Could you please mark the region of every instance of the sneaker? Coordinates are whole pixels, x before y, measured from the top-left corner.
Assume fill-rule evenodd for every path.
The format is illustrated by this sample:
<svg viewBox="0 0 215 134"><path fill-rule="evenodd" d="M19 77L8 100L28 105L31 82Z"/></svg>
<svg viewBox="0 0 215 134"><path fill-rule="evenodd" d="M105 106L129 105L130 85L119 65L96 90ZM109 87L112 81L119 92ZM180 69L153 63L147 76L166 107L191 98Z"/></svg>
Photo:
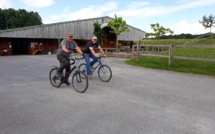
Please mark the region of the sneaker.
<svg viewBox="0 0 215 134"><path fill-rule="evenodd" d="M57 75L57 79L59 79L59 81L62 77L61 73L58 72Z"/></svg>
<svg viewBox="0 0 215 134"><path fill-rule="evenodd" d="M92 69L91 71L90 69L90 74L88 75L92 75L93 73Z"/></svg>
<svg viewBox="0 0 215 134"><path fill-rule="evenodd" d="M91 78L92 78L92 75L89 75L86 77Z"/></svg>
<svg viewBox="0 0 215 134"><path fill-rule="evenodd" d="M65 84L68 86L71 84L67 81L65 81Z"/></svg>

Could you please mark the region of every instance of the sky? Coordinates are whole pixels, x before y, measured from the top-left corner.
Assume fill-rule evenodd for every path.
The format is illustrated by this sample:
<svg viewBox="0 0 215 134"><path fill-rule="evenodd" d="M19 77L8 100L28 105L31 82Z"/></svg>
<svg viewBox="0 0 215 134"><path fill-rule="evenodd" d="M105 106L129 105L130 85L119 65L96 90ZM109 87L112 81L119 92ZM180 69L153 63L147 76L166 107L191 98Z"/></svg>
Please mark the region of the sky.
<svg viewBox="0 0 215 134"><path fill-rule="evenodd" d="M126 21L127 24L142 30L146 32L153 32L150 24L158 23L162 26L166 28L170 28L176 34L188 33L193 34L203 34L211 31L209 28L205 29L199 22L205 14L208 18L209 15L215 15L215 0L79 0L81 1L75 0L0 0L0 8L5 9L12 8L16 10L20 9L24 9L30 11L38 12L42 19L43 24L47 24L67 21L71 21L81 19L86 19L100 17L108 16L114 18L114 14L118 17L122 17L122 19ZM213 34L215 31L215 26L212 29Z"/></svg>

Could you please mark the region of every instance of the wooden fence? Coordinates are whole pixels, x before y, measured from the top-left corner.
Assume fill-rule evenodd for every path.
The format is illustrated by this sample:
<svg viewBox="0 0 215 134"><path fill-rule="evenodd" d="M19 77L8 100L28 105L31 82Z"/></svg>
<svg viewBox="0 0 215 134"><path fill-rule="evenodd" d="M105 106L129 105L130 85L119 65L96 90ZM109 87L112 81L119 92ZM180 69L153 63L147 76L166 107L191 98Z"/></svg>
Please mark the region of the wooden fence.
<svg viewBox="0 0 215 134"><path fill-rule="evenodd" d="M145 56L158 57L162 57L170 59L168 61L169 65L171 65L173 57L175 59L182 59L191 60L206 61L215 62L215 59L203 58L189 57L177 56L173 56L172 54L172 50L178 48L215 48L215 45L133 45L132 48L132 58L136 58L138 61L140 56ZM168 50L168 55L162 55L158 53L164 50ZM148 49L150 48L151 50ZM158 52L155 52L156 51Z"/></svg>

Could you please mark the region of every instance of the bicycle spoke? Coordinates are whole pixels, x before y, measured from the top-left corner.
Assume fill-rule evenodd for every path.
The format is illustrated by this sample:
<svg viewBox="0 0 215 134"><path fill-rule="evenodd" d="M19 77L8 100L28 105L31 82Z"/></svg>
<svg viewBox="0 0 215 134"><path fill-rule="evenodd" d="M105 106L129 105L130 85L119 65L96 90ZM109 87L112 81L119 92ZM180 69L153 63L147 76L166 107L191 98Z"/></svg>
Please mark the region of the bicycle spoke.
<svg viewBox="0 0 215 134"><path fill-rule="evenodd" d="M86 91L88 87L88 81L87 77L83 72L79 71L75 72L77 73L74 73L72 80L72 84L75 90L78 92L82 93Z"/></svg>
<svg viewBox="0 0 215 134"><path fill-rule="evenodd" d="M102 66L101 69L104 74L106 74L105 68Z"/></svg>
<svg viewBox="0 0 215 134"><path fill-rule="evenodd" d="M76 78L77 82L80 83L82 82L82 79L80 73L77 73Z"/></svg>
<svg viewBox="0 0 215 134"><path fill-rule="evenodd" d="M106 65L101 65L98 71L98 73L100 80L104 82L108 82L111 78L112 76L112 72L110 68L111 67L109 67Z"/></svg>
<svg viewBox="0 0 215 134"><path fill-rule="evenodd" d="M86 75L87 74L86 69L86 65L87 64L83 63L77 68ZM85 77L86 76L82 75L82 72L80 75L82 79L85 79Z"/></svg>
<svg viewBox="0 0 215 134"><path fill-rule="evenodd" d="M57 78L59 77L55 76L57 75L57 70L59 69L56 68L54 68L50 70L49 77L50 83L53 85L51 86L58 87L61 85L61 80Z"/></svg>

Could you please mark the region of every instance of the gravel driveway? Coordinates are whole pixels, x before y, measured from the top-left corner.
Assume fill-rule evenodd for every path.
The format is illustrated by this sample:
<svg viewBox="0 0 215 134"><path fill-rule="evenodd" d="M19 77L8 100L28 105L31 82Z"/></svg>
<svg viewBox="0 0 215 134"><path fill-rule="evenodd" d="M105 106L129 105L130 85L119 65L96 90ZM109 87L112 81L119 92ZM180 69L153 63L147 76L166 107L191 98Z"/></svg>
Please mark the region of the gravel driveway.
<svg viewBox="0 0 215 134"><path fill-rule="evenodd" d="M124 64L125 59L119 58L105 58L103 62L110 66L113 72L113 78L108 82L100 82L97 73L93 74L93 78L89 80L89 88L84 94L78 93L70 86L63 85L59 88L52 87L48 79L48 75L52 65L59 65L55 55L37 55L33 56L14 56L0 57L0 134L214 134L215 130L215 78L201 75L189 74L135 67Z"/></svg>

